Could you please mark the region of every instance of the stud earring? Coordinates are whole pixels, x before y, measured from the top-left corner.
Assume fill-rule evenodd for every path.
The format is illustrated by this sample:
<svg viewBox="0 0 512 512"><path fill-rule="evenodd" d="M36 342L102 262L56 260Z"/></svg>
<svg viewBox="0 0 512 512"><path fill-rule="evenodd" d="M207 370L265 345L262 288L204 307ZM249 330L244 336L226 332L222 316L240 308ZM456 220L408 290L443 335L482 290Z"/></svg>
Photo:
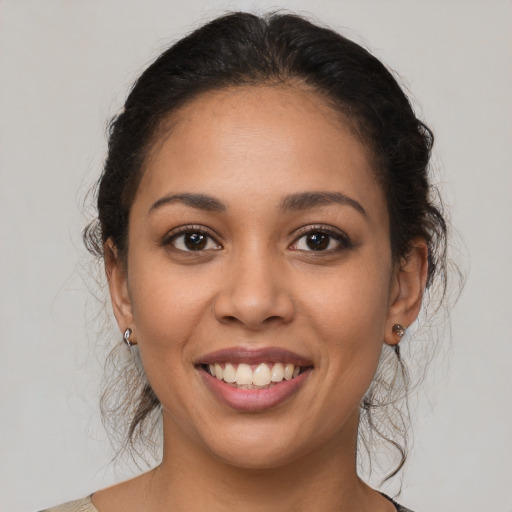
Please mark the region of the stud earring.
<svg viewBox="0 0 512 512"><path fill-rule="evenodd" d="M406 331L406 327L405 327L400 324L394 324L392 328L392 332L400 339L403 337Z"/></svg>
<svg viewBox="0 0 512 512"><path fill-rule="evenodd" d="M128 347L130 347L134 344L131 340L130 342L130 337L132 333L132 329L128 328L127 328L124 333L123 338Z"/></svg>

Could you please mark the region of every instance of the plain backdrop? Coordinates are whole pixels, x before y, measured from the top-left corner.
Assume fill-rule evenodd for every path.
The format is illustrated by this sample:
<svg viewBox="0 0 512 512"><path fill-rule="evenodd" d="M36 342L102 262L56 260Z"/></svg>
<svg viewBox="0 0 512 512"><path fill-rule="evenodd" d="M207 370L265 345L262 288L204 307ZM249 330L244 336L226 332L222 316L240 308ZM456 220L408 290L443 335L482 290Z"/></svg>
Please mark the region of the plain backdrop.
<svg viewBox="0 0 512 512"><path fill-rule="evenodd" d="M389 66L400 73L420 113L436 134L435 163L453 223L461 234L455 249L469 273L466 286L452 315L451 334L425 383L415 415L415 446L405 473L400 501L418 512L512 511L512 377L512 192L511 1L330 0L269 2L157 1L0 0L0 426L0 511L27 512L83 496L128 475L109 465L112 454L98 415L98 384L102 374L103 342L95 316L101 307L88 290L93 287L80 233L88 217L81 206L86 193L99 174L104 156L106 122L120 107L132 80L165 46L204 21L229 9L260 11L283 8L310 14L368 47Z"/></svg>

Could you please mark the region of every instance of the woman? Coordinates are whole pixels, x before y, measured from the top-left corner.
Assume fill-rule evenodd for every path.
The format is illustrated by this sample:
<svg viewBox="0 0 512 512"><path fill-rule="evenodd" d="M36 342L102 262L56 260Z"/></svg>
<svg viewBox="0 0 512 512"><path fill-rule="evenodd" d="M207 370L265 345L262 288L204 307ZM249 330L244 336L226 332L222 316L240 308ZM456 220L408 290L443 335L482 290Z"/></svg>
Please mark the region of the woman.
<svg viewBox="0 0 512 512"><path fill-rule="evenodd" d="M404 93L382 64L358 45L329 30L292 15L257 16L237 12L212 21L164 52L139 78L111 129L108 155L98 189L98 221L85 231L87 246L104 259L114 314L126 345L141 360L145 381L142 388L124 389L132 401L115 407L132 411L127 436L133 441L161 412L163 435L163 461L149 473L52 510L117 512L210 510L399 511L407 510L365 484L357 475L358 437L366 431L398 448L401 456L390 477L400 469L405 457L398 400L407 390L406 376L399 348L402 338L419 313L426 287L444 285L446 224L432 201L427 169L433 139L430 130L416 118Z"/></svg>

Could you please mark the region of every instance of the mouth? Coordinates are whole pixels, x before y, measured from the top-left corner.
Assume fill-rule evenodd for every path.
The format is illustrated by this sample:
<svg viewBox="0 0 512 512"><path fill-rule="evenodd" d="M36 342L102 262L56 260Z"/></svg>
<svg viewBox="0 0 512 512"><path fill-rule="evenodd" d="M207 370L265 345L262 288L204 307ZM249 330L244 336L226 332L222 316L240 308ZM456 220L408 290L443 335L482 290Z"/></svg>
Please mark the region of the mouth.
<svg viewBox="0 0 512 512"><path fill-rule="evenodd" d="M289 381L296 378L312 367L309 366L301 366L283 362L271 363L261 363L257 365L253 365L244 363L238 363L225 362L227 363L202 364L202 369L217 379L233 387L240 389L267 389L275 386L284 381Z"/></svg>
<svg viewBox="0 0 512 512"><path fill-rule="evenodd" d="M195 365L210 391L223 403L233 409L241 411L254 412L262 411L277 406L295 394L302 386L313 369L313 362L296 354L282 349L258 349L235 348L215 352L201 358Z"/></svg>

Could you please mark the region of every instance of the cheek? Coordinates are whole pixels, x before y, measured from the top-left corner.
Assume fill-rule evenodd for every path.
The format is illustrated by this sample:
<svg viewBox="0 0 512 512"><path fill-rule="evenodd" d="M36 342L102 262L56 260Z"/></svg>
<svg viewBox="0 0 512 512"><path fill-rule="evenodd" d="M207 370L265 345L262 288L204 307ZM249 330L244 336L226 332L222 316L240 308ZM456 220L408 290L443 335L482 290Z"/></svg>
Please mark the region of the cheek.
<svg viewBox="0 0 512 512"><path fill-rule="evenodd" d="M370 384L377 366L382 347L388 311L388 301L389 279L385 260L382 264L358 264L326 279L323 286L318 285L308 297L306 308L309 312L310 320L314 325L320 339L322 348L322 359L321 363L334 385L343 382L343 386L352 385L357 387L361 396Z"/></svg>
<svg viewBox="0 0 512 512"><path fill-rule="evenodd" d="M199 274L192 281L189 275L182 274L174 269L169 269L169 263L156 259L151 264L144 258L144 264L138 265L135 257L129 273L130 292L135 323L137 330L141 352L150 352L157 357L161 357L183 349L187 342L193 339L193 333L201 323L210 306L212 290L212 285Z"/></svg>
<svg viewBox="0 0 512 512"><path fill-rule="evenodd" d="M323 275L313 281L314 286L305 286L301 293L304 298L305 305L311 312L312 319L317 318L319 322L319 327L328 334L328 338L332 339L339 335L350 332L354 335L358 332L369 334L382 334L388 311L388 304L390 272L387 271L388 265L384 262L372 260L355 262L338 271Z"/></svg>
<svg viewBox="0 0 512 512"><path fill-rule="evenodd" d="M201 327L201 323L209 307L210 297L210 287L205 286L202 279L192 281L176 272L170 272L168 264L155 258L151 265L146 258L143 265L138 265L135 257L131 261L130 293L140 355L145 374L152 388L165 409L176 411L182 411L194 406L186 398L192 392L191 387L196 385L195 380L189 378L195 367L190 363ZM182 419L183 424L187 423L186 417Z"/></svg>

